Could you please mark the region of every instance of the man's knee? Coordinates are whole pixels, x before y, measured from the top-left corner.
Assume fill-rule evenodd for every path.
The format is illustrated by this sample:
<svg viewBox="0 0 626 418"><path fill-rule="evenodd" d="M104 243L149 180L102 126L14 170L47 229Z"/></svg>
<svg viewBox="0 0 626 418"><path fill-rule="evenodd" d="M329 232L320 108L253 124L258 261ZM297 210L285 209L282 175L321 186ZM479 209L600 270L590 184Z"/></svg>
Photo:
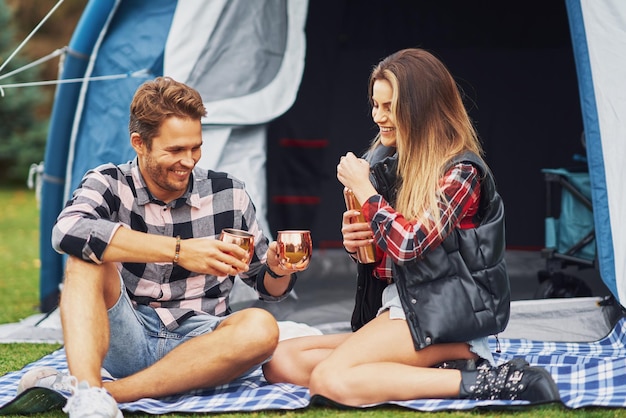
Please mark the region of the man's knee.
<svg viewBox="0 0 626 418"><path fill-rule="evenodd" d="M119 273L114 263L110 263L96 264L88 262L74 256L69 256L65 268L65 272L62 295L69 288L84 289L85 286L91 289L94 289L103 295L105 299L107 307L111 306L116 302L119 297L121 287Z"/></svg>
<svg viewBox="0 0 626 418"><path fill-rule="evenodd" d="M111 274L111 270L117 271L112 263L95 264L81 259L74 256L69 256L66 263L65 270L65 280L71 280L76 277L80 278L85 277L94 277L95 280L99 277L106 278L107 273Z"/></svg>
<svg viewBox="0 0 626 418"><path fill-rule="evenodd" d="M279 329L275 318L266 310L255 308L248 308L234 314L222 323L223 325L236 327L241 338L240 341L246 341L250 344L254 345L267 351L268 355L272 353L278 344L279 334Z"/></svg>

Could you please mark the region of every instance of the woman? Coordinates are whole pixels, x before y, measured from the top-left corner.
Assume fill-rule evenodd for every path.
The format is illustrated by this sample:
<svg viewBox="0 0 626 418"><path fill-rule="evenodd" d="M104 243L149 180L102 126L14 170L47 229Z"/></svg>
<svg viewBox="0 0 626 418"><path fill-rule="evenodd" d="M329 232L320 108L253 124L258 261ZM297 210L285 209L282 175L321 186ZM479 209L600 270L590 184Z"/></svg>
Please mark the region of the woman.
<svg viewBox="0 0 626 418"><path fill-rule="evenodd" d="M486 337L504 330L509 317L510 292L504 257L504 218L502 201L496 191L491 173L481 157L481 147L454 80L443 64L431 54L422 49L406 49L388 56L372 70L369 83L373 119L380 129L367 155L393 154L375 165L348 152L337 165L337 179L353 192L367 221L350 223L358 213L352 209L344 212L342 225L343 243L347 252L354 258L357 248L376 243L377 261L367 269L358 268L362 280L381 280L386 282L377 316L365 324L353 323L354 333L305 337L287 340L280 343L271 361L263 367L268 382L287 382L309 387L312 396L319 395L341 404L352 406L425 398L525 399L536 403L559 400L558 390L547 370L530 366L520 358L496 367Z"/></svg>

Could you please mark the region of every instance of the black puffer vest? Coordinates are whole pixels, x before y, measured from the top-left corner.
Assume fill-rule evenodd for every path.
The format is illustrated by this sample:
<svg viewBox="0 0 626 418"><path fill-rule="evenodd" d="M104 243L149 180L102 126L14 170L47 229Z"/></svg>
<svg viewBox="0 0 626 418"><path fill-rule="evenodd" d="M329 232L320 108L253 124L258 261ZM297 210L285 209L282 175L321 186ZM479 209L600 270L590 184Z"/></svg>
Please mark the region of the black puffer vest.
<svg viewBox="0 0 626 418"><path fill-rule="evenodd" d="M469 152L458 156L450 161L449 167L460 162L468 162L477 167L482 175L479 215L481 225L472 229L455 229L438 247L433 249L423 258L401 265L394 265L393 275L416 349L420 349L436 343L464 342L502 332L508 323L510 312L510 286L505 260L505 228L504 207L501 197L497 192L492 174L479 157ZM395 183L395 167L389 158L384 166L393 170L371 170L378 190L387 188L382 196L396 196L392 190Z"/></svg>

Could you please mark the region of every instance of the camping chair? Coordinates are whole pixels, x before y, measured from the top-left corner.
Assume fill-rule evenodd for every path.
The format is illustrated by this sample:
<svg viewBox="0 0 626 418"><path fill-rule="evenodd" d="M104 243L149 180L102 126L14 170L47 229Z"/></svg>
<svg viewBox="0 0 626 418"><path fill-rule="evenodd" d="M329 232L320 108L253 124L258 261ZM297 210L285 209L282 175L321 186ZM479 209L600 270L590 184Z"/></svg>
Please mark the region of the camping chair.
<svg viewBox="0 0 626 418"><path fill-rule="evenodd" d="M534 298L577 297L591 296L591 290L587 284L579 278L567 274L561 270L571 266L576 266L580 269L587 268L597 268L595 235L591 197L591 189L588 170L584 167L570 170L564 168L554 169L543 169L546 186L545 247L541 253L546 260L546 269L538 273L539 285ZM557 213L554 204L559 197L556 192L560 191L560 209Z"/></svg>

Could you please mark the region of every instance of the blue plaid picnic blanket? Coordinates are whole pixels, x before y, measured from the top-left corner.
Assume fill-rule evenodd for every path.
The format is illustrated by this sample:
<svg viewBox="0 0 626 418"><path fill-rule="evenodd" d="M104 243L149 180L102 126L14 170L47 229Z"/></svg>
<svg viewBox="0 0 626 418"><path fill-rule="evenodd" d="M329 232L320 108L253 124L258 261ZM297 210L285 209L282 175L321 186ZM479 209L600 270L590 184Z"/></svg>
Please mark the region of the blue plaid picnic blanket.
<svg viewBox="0 0 626 418"><path fill-rule="evenodd" d="M562 402L568 408L594 407L626 407L626 319L621 318L607 336L595 342L552 342L521 339L500 339L499 344L501 352L494 355L497 362L504 362L516 357L524 357L530 364L544 367L551 373L559 389ZM124 411L163 414L177 412L209 412L213 413L270 410L295 410L310 407L311 398L306 388L288 384L267 384L259 368L243 378L219 387L160 399L144 399L119 405ZM16 390L19 379L29 369L39 366L50 366L67 372L66 356L62 348L21 369L0 377L0 415L18 413L22 404L16 400ZM392 402L387 404L422 411L463 410L486 407L500 407L526 405L526 401L481 401L450 399L421 399L412 401ZM31 394L30 409L33 402L42 402L48 407L61 407L64 400L58 393L36 391ZM496 350L496 339L490 339L492 350Z"/></svg>

